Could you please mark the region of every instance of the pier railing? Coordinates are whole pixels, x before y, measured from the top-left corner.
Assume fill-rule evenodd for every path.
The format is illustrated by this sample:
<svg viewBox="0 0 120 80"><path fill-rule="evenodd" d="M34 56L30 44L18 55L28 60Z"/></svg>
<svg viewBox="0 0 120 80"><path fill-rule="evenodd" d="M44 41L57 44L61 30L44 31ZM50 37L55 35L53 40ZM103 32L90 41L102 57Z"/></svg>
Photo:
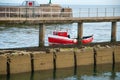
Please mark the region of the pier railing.
<svg viewBox="0 0 120 80"><path fill-rule="evenodd" d="M78 12L74 12L74 17L109 17L120 16L120 9L116 8L79 8L78 10L74 10Z"/></svg>
<svg viewBox="0 0 120 80"><path fill-rule="evenodd" d="M11 17L20 18L33 18L48 17L107 17L120 16L120 9L116 8L81 8L74 10L72 11L74 12L61 12L59 8L58 10L57 8L53 10L52 7L50 10L46 11L41 8L37 7L33 7L27 8L29 7L22 7L12 8L6 7L8 8L0 8L0 17L11 18Z"/></svg>

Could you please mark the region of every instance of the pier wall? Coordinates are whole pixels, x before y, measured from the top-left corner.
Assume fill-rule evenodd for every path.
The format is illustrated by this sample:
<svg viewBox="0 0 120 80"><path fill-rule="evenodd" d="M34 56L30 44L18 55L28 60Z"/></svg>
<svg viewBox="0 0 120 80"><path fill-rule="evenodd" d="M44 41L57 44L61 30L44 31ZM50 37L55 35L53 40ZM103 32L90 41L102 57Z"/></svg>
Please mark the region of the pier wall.
<svg viewBox="0 0 120 80"><path fill-rule="evenodd" d="M89 68L89 70L93 71L94 70L99 70L104 71L104 69L103 65L107 64L109 64L105 66L112 70L113 68L116 69L117 67L117 70L120 69L120 46L114 46L116 47L111 47L107 48L103 47L103 48L92 48L75 49L71 48L65 49L60 49L60 51L53 51L55 50L50 51L50 53L43 52L37 51L31 51L33 52L26 51L28 52L22 51L23 52L27 54L18 54L22 52L20 51L13 51L13 53L19 53L17 54L6 54L8 55L2 54L0 56L0 75L7 74L19 73L26 72L31 72L42 70L40 71L44 70L57 69L71 67L77 68L78 66L80 67L81 65L81 68L78 68L82 70L82 66L92 65ZM4 53L6 52L4 51L3 51ZM1 50L0 52L2 52Z"/></svg>
<svg viewBox="0 0 120 80"><path fill-rule="evenodd" d="M31 67L30 64L31 66L30 57L29 55L20 55L18 56L10 56L10 73L17 73L26 72L30 72L31 71Z"/></svg>

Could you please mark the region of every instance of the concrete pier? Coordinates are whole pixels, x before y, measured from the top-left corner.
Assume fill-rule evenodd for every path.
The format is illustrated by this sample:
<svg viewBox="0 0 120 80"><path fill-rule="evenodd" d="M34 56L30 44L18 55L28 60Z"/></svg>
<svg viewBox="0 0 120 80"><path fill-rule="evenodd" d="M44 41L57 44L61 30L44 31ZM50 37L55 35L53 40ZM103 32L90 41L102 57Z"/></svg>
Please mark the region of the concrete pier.
<svg viewBox="0 0 120 80"><path fill-rule="evenodd" d="M111 32L111 42L116 42L116 34L117 26L117 22L112 22L112 23L111 27L112 25Z"/></svg>
<svg viewBox="0 0 120 80"><path fill-rule="evenodd" d="M45 35L45 25L41 23L39 25L39 47L43 47L44 45L44 43L45 39L44 41Z"/></svg>
<svg viewBox="0 0 120 80"><path fill-rule="evenodd" d="M110 22L112 23L111 34L111 42L116 42L116 32L117 22L118 22L120 21L120 17L119 16L117 17L96 17L98 18L94 17L85 17L87 18L83 17L82 18L72 17L66 17L68 18L64 17L56 17L58 18L54 17L47 17L37 18L39 17L31 18L26 18L28 19L24 18L18 18L14 17L8 18L9 17L5 18L1 17L0 19L0 23L5 23L3 24L8 23L19 23L34 24L39 24L40 28L39 26L39 42L38 46L41 47L45 46L44 45L45 28L45 25L48 24L59 24L63 23L61 24L65 23L63 24L70 23L77 23L78 25L78 35L77 33L78 37L78 41L80 41L80 40L83 35L83 27L84 29L83 23L87 23L98 22ZM80 44L80 42L77 43Z"/></svg>
<svg viewBox="0 0 120 80"><path fill-rule="evenodd" d="M81 43L81 41L80 43L82 36L83 38L83 22L79 22L78 25L78 45L82 44Z"/></svg>

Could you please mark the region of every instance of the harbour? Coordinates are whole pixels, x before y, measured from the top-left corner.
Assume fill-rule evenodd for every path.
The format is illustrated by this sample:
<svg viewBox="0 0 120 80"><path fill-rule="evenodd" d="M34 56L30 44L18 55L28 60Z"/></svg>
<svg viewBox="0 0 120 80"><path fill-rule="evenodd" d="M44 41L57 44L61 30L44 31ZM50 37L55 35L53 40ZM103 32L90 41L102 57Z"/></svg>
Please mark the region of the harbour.
<svg viewBox="0 0 120 80"><path fill-rule="evenodd" d="M18 74L17 79L20 79L20 74L18 73L22 73L21 76L24 74L28 75L28 78L25 78L25 80L29 79L34 80L34 79L49 80L60 80L58 79L65 80L76 80L83 79L87 80L88 78L91 79L103 79L108 80L112 78L113 79L119 79L119 51L120 47L119 46L119 23L120 19L118 16L114 16L110 17L109 16L95 17L91 17L88 15L89 17L78 18L80 17L58 17L53 18L49 17L38 18L38 17L31 18L17 17L12 17L0 18L1 22L8 24L12 24L17 22L19 24L24 23L31 24L38 24L37 28L29 27L29 26L25 28L16 28L16 26L11 28L5 28L4 26L1 28L4 32L4 29L8 29L10 32L13 37L18 37L18 41L21 38L12 31L16 31L19 36L19 30L22 34L24 30L26 35L26 33L32 35L33 33L33 36L25 36L25 38L29 43L29 38L32 40L30 43L25 44L25 42L20 43L15 40L16 42L12 41L4 42L5 37L1 42L3 46L0 45L1 49L1 58L2 60L0 64L3 64L0 69L0 73L5 76L0 76L2 80L11 80L15 78L13 76ZM92 44L79 46L80 47L75 46L63 46L48 47L47 36L49 36L46 34L51 34L55 30L64 30L69 30L68 32L71 36L71 38L86 35L94 33L95 38L93 43L93 46ZM12 44L8 42L12 42L16 44L16 45L11 46L7 45ZM46 29L41 31L45 31L45 33L38 30L44 29L43 27L47 28ZM19 67L16 65L23 65L22 64L25 66ZM43 48L46 49L42 51L39 50ZM39 42L41 42L42 40L42 47ZM38 77L38 75L42 75L43 73L43 77L41 76ZM94 44L98 41L98 45ZM106 40L109 44L105 44ZM47 75L48 73L52 74L48 76ZM43 45L47 45L46 47L43 47ZM32 51L30 47L34 48ZM45 51L45 50L50 50L49 52ZM13 61L19 61L19 63L15 62ZM102 44L99 44L99 39L101 43ZM39 34L45 34L40 36ZM104 28L104 30L100 30ZM12 37L8 39L12 39ZM26 37L30 37L27 39ZM22 40L20 41L24 41L24 39ZM62 73L63 71L63 75L61 75ZM83 48L78 49L81 47ZM87 30L89 29L90 31ZM100 32L102 33L97 33ZM103 35L105 36L100 36ZM43 36L42 38L40 37ZM44 38L45 40L42 39ZM17 45L19 44L20 46ZM91 46L93 47L88 47ZM60 52L59 50L60 47ZM47 58L48 60L45 59ZM25 63L23 62L26 61Z"/></svg>

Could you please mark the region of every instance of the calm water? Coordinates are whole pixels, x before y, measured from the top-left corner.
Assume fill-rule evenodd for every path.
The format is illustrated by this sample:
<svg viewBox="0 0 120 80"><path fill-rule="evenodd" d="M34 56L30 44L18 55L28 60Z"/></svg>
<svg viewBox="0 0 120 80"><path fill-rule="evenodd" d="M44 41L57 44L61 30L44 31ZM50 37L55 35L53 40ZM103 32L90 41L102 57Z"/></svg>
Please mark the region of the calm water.
<svg viewBox="0 0 120 80"><path fill-rule="evenodd" d="M9 26L7 27L1 26L0 29L0 49L7 48L24 47L38 46L39 32L39 27L37 26L30 26L16 27L18 26L10 27ZM84 23L83 36L85 36L93 34L94 36L94 41L92 42L99 42L110 41L111 37L111 23L107 23L105 22L103 23ZM51 33L55 30L65 31L69 31L67 32L69 33L71 38L76 38L77 36L77 24L75 23L73 24L68 24L58 25L60 24L56 25L46 25L45 40L45 46L48 46L48 42L47 37L48 39L48 34L53 34ZM117 27L117 41L120 41L120 25L118 22Z"/></svg>
<svg viewBox="0 0 120 80"><path fill-rule="evenodd" d="M94 72L93 67L89 66L86 66L82 67L77 67L76 72L74 68L73 68L57 69L56 71L52 70L41 71L37 71L33 73L25 73L17 74L13 74L9 76L3 75L2 77L0 74L0 80L120 80L120 73L119 71L120 69L116 69L118 70L115 72L111 70L111 66L103 66L97 67L99 68L95 71L97 72Z"/></svg>

